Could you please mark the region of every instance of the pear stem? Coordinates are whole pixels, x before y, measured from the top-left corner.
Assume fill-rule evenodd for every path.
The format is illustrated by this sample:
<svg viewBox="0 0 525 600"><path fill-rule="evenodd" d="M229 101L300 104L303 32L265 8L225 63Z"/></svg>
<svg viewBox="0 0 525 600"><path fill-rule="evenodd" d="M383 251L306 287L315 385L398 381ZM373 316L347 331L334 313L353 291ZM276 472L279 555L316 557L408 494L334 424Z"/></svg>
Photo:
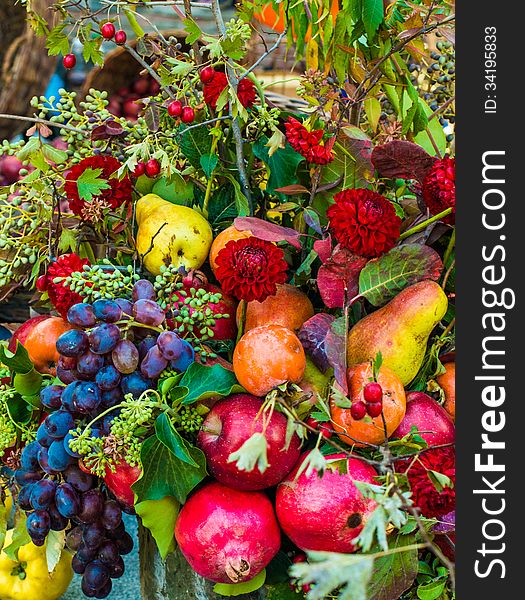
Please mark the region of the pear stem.
<svg viewBox="0 0 525 600"><path fill-rule="evenodd" d="M399 239L402 240L414 234L424 230L429 225L445 217L451 213L454 208L450 207L426 220L412 228L406 231L400 235Z"/></svg>
<svg viewBox="0 0 525 600"><path fill-rule="evenodd" d="M240 301L240 305L241 311L240 318L238 326L238 331L236 341L236 346L241 338L244 332L245 325L246 319L247 303L244 299Z"/></svg>

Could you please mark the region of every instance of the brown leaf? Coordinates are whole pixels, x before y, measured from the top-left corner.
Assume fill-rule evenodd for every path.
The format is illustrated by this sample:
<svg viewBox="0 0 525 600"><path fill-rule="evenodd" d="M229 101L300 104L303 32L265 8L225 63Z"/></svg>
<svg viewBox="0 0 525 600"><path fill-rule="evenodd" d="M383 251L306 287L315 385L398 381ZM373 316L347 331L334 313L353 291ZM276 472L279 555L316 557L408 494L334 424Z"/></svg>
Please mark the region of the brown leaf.
<svg viewBox="0 0 525 600"><path fill-rule="evenodd" d="M384 145L376 146L372 152L371 159L373 165L381 177L390 178L416 179L422 182L436 159L428 154L422 147L411 142L399 140L395 140Z"/></svg>
<svg viewBox="0 0 525 600"><path fill-rule="evenodd" d="M366 258L354 254L350 251L338 245L334 250L332 256L319 268L317 282L320 294L323 301L328 308L339 308L343 307L345 299L345 288L346 290L346 299L350 299L357 295L359 288L359 274L367 262Z"/></svg>
<svg viewBox="0 0 525 600"><path fill-rule="evenodd" d="M279 192L286 195L291 195L310 194L309 190L305 187L301 185L297 184L286 186L279 188L277 188L273 191Z"/></svg>
<svg viewBox="0 0 525 600"><path fill-rule="evenodd" d="M250 231L254 236L266 241L275 242L285 241L299 249L301 248L300 239L300 234L293 229L285 227L259 219L255 217L237 217L234 221L235 228L240 231Z"/></svg>

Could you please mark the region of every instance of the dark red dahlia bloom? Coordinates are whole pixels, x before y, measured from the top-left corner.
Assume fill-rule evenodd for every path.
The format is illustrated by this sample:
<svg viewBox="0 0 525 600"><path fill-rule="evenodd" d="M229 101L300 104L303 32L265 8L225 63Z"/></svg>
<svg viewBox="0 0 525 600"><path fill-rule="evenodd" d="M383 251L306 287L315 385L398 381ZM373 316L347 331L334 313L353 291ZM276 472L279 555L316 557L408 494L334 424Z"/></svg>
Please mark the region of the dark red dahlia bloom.
<svg viewBox="0 0 525 600"><path fill-rule="evenodd" d="M215 110L217 107L217 102L221 94L228 84L227 76L224 72L216 71L212 80L203 86L203 94L205 103ZM237 95L242 105L246 108L250 108L254 104L256 97L256 89L254 84L251 80L244 78L238 83Z"/></svg>
<svg viewBox="0 0 525 600"><path fill-rule="evenodd" d="M424 516L428 518L443 516L455 509L455 450L451 447L445 447L424 452L412 463L408 461L399 466L399 472L406 472L412 493L412 500ZM429 470L449 477L453 487L444 487L439 492L429 476Z"/></svg>
<svg viewBox="0 0 525 600"><path fill-rule="evenodd" d="M311 163L323 165L327 164L333 160L334 156L330 147L321 143L323 136L323 130L308 131L303 124L293 117L289 117L285 124L286 138L294 150L299 153Z"/></svg>
<svg viewBox="0 0 525 600"><path fill-rule="evenodd" d="M253 237L230 241L219 253L216 260L217 265L216 276L225 292L232 295L241 300L262 302L268 297L276 294L276 284L283 284L286 280L287 264L282 250L270 242Z"/></svg>
<svg viewBox="0 0 525 600"><path fill-rule="evenodd" d="M115 157L99 155L82 159L79 163L71 168L67 174L64 189L69 202L69 207L73 213L87 220L92 220L103 215L104 209L115 209L126 203L132 202L132 185L128 175L119 180L116 176L111 177L122 165ZM105 179L110 187L101 191L99 195L93 196L90 202L79 197L77 181L86 169L103 169L99 177Z"/></svg>
<svg viewBox="0 0 525 600"><path fill-rule="evenodd" d="M329 207L327 213L330 227L339 243L357 255L371 258L379 256L392 248L400 235L401 220L396 214L392 203L378 193L365 189L348 189L340 192L334 196L335 204Z"/></svg>
<svg viewBox="0 0 525 600"><path fill-rule="evenodd" d="M41 291L47 291L50 300L53 305L62 318L66 318L67 312L72 305L83 301L82 296L66 287L63 282L54 282L55 278L64 278L75 272L83 270L84 265L88 265L91 263L86 259L82 259L74 253L62 255L55 261L49 265L47 273L39 278L37 287Z"/></svg>
<svg viewBox="0 0 525 600"><path fill-rule="evenodd" d="M455 158L446 157L440 160L436 160L423 182L423 198L431 214L435 215L452 206L453 212L442 220L446 223L454 225L455 219Z"/></svg>

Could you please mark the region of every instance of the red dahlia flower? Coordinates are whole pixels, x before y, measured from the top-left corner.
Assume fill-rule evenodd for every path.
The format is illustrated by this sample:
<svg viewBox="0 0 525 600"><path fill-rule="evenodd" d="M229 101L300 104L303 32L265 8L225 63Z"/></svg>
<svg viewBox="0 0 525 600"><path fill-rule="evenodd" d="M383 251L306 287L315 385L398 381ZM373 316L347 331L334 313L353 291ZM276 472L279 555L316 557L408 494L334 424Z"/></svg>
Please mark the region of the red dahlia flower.
<svg viewBox="0 0 525 600"><path fill-rule="evenodd" d="M423 198L431 214L435 215L452 206L453 212L442 220L446 223L454 225L455 219L455 158L446 157L435 161L432 167L423 182Z"/></svg>
<svg viewBox="0 0 525 600"><path fill-rule="evenodd" d="M329 207L327 213L330 227L339 243L344 247L358 255L370 258L376 257L390 250L394 245L400 234L401 219L396 215L395 210L391 202L378 193L365 189L348 189L340 192L334 196L335 204Z"/></svg>
<svg viewBox="0 0 525 600"><path fill-rule="evenodd" d="M443 516L455 509L455 450L451 447L436 449L421 453L417 460L412 464L408 461L399 466L399 471L406 472L412 493L412 499L423 515L428 518ZM439 492L429 475L430 470L443 475L449 478L454 487L444 487Z"/></svg>
<svg viewBox="0 0 525 600"><path fill-rule="evenodd" d="M229 241L219 253L216 260L217 265L216 276L225 292L232 295L241 300L262 302L268 297L276 294L276 284L283 284L286 280L287 264L285 260L283 251L272 243L253 237Z"/></svg>
<svg viewBox="0 0 525 600"><path fill-rule="evenodd" d="M216 71L212 80L203 86L204 101L215 110L217 106L217 102L219 97L228 84L227 76L224 72ZM238 83L237 95L241 104L246 108L252 107L256 98L256 89L254 84L249 78L244 78Z"/></svg>
<svg viewBox="0 0 525 600"><path fill-rule="evenodd" d="M73 213L87 220L94 220L102 217L106 209L115 209L126 203L131 203L132 185L128 175L119 180L116 176L111 177L121 166L120 162L113 157L100 155L82 159L79 163L71 168L67 174L64 189L69 202L69 207ZM102 169L99 177L107 181L110 187L102 190L89 201L81 198L78 191L77 180L87 169Z"/></svg>
<svg viewBox="0 0 525 600"><path fill-rule="evenodd" d="M299 153L311 163L316 164L324 165L332 161L334 157L330 147L325 144L321 144L324 132L321 130L308 131L303 124L293 117L289 117L287 123L285 123L286 135L287 140L295 151Z"/></svg>
<svg viewBox="0 0 525 600"><path fill-rule="evenodd" d="M64 278L70 275L74 272L82 271L84 266L90 264L87 259L82 259L77 255L72 253L62 255L54 262L49 265L47 273L38 279L37 288L41 291L47 291L50 300L53 305L62 318L66 318L67 312L72 305L83 301L82 296L66 287L62 281L55 283L55 278Z"/></svg>

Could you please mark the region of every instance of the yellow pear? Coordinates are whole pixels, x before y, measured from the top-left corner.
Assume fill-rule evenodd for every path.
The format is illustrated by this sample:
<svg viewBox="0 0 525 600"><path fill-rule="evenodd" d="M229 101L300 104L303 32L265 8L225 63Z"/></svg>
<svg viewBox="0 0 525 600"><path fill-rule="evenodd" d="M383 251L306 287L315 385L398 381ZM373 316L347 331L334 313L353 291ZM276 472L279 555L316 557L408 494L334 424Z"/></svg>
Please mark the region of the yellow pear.
<svg viewBox="0 0 525 600"><path fill-rule="evenodd" d="M375 358L379 351L382 355L383 364L393 370L405 386L413 380L420 368L425 355L428 339L433 329L446 313L448 302L446 295L437 283L427 280L413 285L402 291L386 305L358 322L350 331L348 336L347 357L349 367Z"/></svg>
<svg viewBox="0 0 525 600"><path fill-rule="evenodd" d="M154 194L148 194L139 199L136 205L136 216L138 227L136 242L137 250L147 270L154 275L160 274L161 265L167 266L172 265L189 269L196 269L202 266L208 255L213 237L211 226L201 214L189 207L173 204Z"/></svg>

